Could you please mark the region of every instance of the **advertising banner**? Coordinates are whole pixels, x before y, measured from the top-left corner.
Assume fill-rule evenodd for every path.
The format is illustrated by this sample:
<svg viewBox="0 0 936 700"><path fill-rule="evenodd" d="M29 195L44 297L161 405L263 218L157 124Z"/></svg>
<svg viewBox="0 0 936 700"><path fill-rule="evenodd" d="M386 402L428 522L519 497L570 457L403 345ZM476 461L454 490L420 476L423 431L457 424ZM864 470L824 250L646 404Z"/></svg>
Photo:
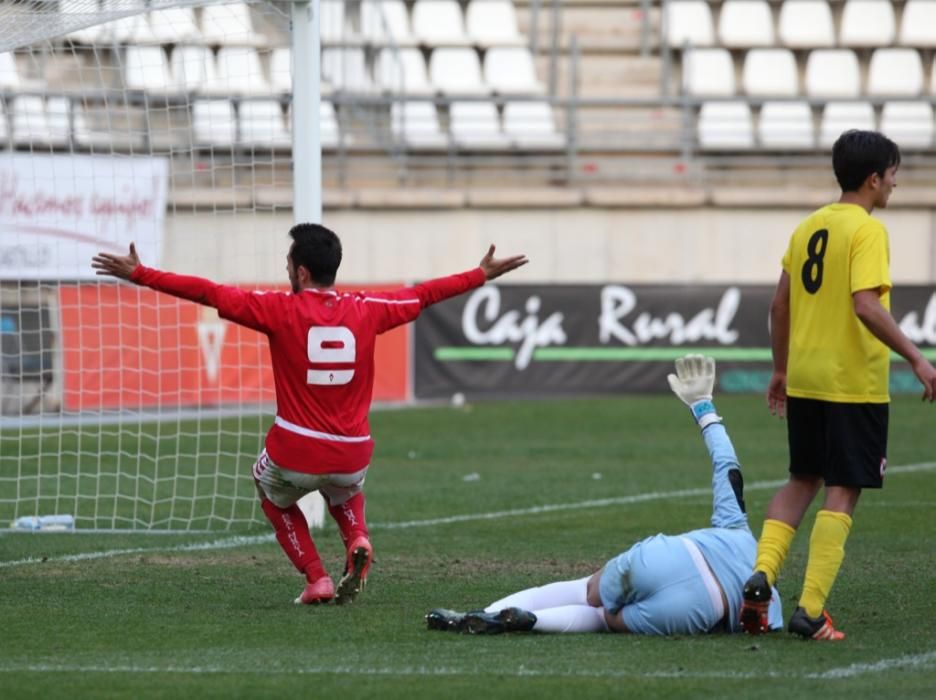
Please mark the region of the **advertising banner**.
<svg viewBox="0 0 936 700"><path fill-rule="evenodd" d="M99 251L125 254L132 240L144 260L160 261L168 179L168 165L165 159L141 157L116 158L80 155L46 155L8 152L0 154L0 279L29 280L75 280L96 278L88 261Z"/></svg>
<svg viewBox="0 0 936 700"><path fill-rule="evenodd" d="M672 370L672 360L686 353L699 352L715 356L719 365L720 392L759 392L765 389L771 370L769 307L774 288L767 285L610 285L486 286L469 294L426 309L415 324L414 390L416 398L442 398L460 392L472 397L521 397L667 391L666 374ZM899 287L892 295L893 312L907 334L936 360L936 294L931 287ZM892 392L916 391L915 379L903 362L892 369Z"/></svg>
<svg viewBox="0 0 936 700"><path fill-rule="evenodd" d="M61 285L59 296L63 374L63 406L66 411L80 411L266 403L276 399L266 336L219 318L216 310L140 287L122 284ZM403 327L379 337L376 348L374 399L378 401L405 401L408 397L408 327Z"/></svg>

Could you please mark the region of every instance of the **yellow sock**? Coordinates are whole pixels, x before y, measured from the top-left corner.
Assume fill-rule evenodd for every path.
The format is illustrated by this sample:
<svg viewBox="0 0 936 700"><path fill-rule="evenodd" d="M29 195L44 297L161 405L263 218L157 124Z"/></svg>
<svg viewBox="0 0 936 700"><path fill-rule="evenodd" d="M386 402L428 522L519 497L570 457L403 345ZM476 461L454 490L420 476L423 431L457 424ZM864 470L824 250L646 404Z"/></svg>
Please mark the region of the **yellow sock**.
<svg viewBox="0 0 936 700"><path fill-rule="evenodd" d="M848 514L821 509L817 514L815 523L810 537L809 552L802 593L799 604L811 618L818 618L821 614L844 557L844 548L853 520Z"/></svg>
<svg viewBox="0 0 936 700"><path fill-rule="evenodd" d="M757 559L754 567L754 571L763 571L766 575L769 583L772 587L776 582L796 531L793 527L781 521L767 518L764 522L761 536L758 542Z"/></svg>

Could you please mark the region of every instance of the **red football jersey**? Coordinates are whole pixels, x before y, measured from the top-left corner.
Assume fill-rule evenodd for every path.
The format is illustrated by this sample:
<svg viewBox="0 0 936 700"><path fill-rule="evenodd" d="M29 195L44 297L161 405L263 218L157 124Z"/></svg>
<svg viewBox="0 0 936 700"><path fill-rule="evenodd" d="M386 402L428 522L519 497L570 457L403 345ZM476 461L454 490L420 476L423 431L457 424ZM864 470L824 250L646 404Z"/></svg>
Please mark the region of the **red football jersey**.
<svg viewBox="0 0 936 700"><path fill-rule="evenodd" d="M343 292L308 289L296 293L248 291L199 278L164 272L139 265L130 280L156 290L216 308L221 317L268 335L276 394L277 414L265 440L266 452L278 466L306 473L350 473L369 465L374 448L368 421L374 381L374 356L376 336L395 327L414 320L425 307L483 285L486 279L482 268L390 292Z"/></svg>

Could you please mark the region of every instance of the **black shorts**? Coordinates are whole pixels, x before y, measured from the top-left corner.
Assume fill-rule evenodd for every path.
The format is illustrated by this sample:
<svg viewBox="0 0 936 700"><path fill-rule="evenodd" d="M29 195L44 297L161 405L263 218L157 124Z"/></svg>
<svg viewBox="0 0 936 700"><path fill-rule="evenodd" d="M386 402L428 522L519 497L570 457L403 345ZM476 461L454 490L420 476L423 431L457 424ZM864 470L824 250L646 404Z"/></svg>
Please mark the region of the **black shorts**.
<svg viewBox="0 0 936 700"><path fill-rule="evenodd" d="M840 403L818 400L788 397L787 404L788 437L790 457L790 474L823 477L826 486L839 486L863 488L881 488L886 467L889 403Z"/></svg>

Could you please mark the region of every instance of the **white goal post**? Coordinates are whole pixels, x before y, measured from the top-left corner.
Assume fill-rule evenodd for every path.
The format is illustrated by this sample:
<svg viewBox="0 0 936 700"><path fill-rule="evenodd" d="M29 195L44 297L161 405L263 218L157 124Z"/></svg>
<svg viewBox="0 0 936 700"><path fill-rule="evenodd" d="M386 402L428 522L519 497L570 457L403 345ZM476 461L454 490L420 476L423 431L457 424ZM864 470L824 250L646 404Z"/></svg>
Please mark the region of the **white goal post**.
<svg viewBox="0 0 936 700"><path fill-rule="evenodd" d="M322 221L319 70L320 0L293 2L190 2L166 0L40 0L30 3L0 2L0 528L32 516L71 515L78 530L203 531L263 527L250 470L272 416L273 388L265 337L220 320L215 311L132 286L94 278L89 259L99 250L124 251L133 240L146 264L248 287L286 286L283 264L289 225L294 221ZM325 507L318 496L300 503L314 525L322 525Z"/></svg>

